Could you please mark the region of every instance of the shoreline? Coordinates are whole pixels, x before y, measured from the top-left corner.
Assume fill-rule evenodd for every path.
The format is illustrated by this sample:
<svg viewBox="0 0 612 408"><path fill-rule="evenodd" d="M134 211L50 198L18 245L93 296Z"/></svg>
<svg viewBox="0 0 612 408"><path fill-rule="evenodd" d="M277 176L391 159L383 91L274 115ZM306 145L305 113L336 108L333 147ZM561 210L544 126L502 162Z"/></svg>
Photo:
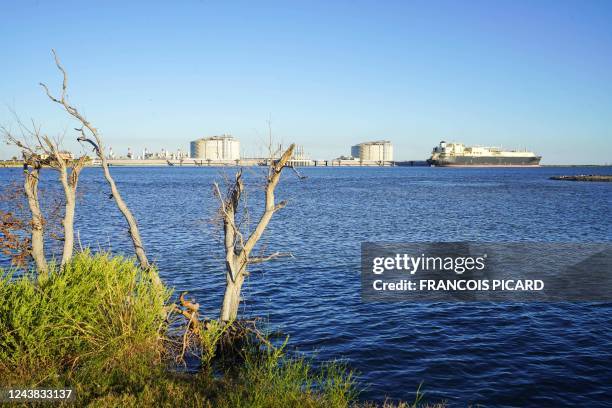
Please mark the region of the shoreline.
<svg viewBox="0 0 612 408"><path fill-rule="evenodd" d="M516 168L579 168L583 167L596 168L612 167L612 164L548 164L533 166L471 166L467 165L463 166L432 166L420 164L422 161L405 161L385 162L381 164L380 162L368 162L346 163L350 161L339 160L297 160L290 164L295 167L311 167L315 168L348 167L358 168L365 167L425 167L448 168L476 168L480 169L489 168L493 169ZM260 164L262 160L254 159L244 159L237 163L225 161L203 162L198 162L192 158L187 161L172 160L170 161L155 159L141 160L121 159L119 160L109 160L110 167L209 167L213 168L220 167L265 167ZM0 160L0 169L5 168L19 168L23 167L23 162L18 162L2 163ZM84 167L102 167L98 162L93 164L88 164Z"/></svg>

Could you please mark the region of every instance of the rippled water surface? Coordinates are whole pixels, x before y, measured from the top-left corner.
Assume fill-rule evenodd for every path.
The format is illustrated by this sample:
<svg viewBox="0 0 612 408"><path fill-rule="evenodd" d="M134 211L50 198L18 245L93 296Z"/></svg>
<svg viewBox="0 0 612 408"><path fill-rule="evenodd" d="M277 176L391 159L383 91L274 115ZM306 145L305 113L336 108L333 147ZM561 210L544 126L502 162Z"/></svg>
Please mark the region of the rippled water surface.
<svg viewBox="0 0 612 408"><path fill-rule="evenodd" d="M244 314L267 317L271 325L291 336L291 345L319 360L342 358L358 371L365 388L362 399L412 399L421 381L428 401L448 400L453 407L479 403L488 406L606 406L612 395L612 304L510 304L472 303L468 304L362 303L360 299L359 258L360 242L467 241L508 242L519 241L612 242L612 183L586 183L548 180L550 174L612 174L612 168L461 169L425 168L311 168L301 170L308 178L299 180L287 171L278 189L277 197L290 200L288 206L274 217L264 241L268 251L291 251L296 258L262 265L253 270L244 293ZM223 293L223 258L219 229L214 222L217 205L211 185L236 169L169 167L165 168L112 168L119 187L138 219L147 251L160 267L163 279L178 290L188 290L204 307L204 314L215 316ZM87 168L83 173L80 186L85 195L77 211L77 226L83 246L131 252L124 223L108 194L100 169ZM261 207L261 168L251 168L246 170L252 219L256 219ZM21 169L0 170L0 183L20 178Z"/></svg>

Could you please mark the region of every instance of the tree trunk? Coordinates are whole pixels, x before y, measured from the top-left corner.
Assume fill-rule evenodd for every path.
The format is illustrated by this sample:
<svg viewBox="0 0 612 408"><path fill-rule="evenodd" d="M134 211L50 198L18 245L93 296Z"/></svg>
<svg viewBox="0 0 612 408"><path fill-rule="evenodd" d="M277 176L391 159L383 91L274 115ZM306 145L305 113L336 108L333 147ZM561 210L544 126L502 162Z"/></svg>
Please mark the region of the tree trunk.
<svg viewBox="0 0 612 408"><path fill-rule="evenodd" d="M227 197L223 197L216 183L215 184L217 194L221 202L221 209L223 213L224 227L224 243L226 255L226 287L220 315L220 321L229 322L237 318L240 301L240 294L242 285L247 274L247 264L261 262L275 258L282 254L276 253L268 257L250 258L250 254L266 228L274 213L286 205L285 201L275 204L274 191L279 181L282 170L292 156L295 145L293 143L283 154L279 160L270 162L265 193L265 209L257 225L254 230L244 243L243 236L236 225L235 218L244 186L242 180L242 169L236 175L236 180Z"/></svg>
<svg viewBox="0 0 612 408"><path fill-rule="evenodd" d="M44 274L48 271L44 250L44 229L43 231L44 220L40 206L38 195L38 187L40 172L40 168L33 166L31 171L26 170L25 177L24 188L30 210L32 215L31 226L32 229L31 234L31 255L34 260L37 269L39 273Z"/></svg>
<svg viewBox="0 0 612 408"><path fill-rule="evenodd" d="M68 180L68 175L66 166L62 163L59 169L60 175L60 180L64 190L66 202L65 205L65 212L63 220L64 234L64 241L61 265L62 267L71 260L73 254L74 244L74 220L76 200L75 190L77 185L71 186ZM59 164L62 159L58 153L57 158ZM72 171L75 172L74 168Z"/></svg>
<svg viewBox="0 0 612 408"><path fill-rule="evenodd" d="M105 178L110 186L112 194L118 208L123 215L127 223L128 223L129 231L137 258L142 268L149 268L149 262L144 249L136 220L122 198L110 173L106 159L103 154L103 151L99 155L101 159ZM156 280L160 280L158 276Z"/></svg>
<svg viewBox="0 0 612 408"><path fill-rule="evenodd" d="M74 191L66 191L66 198L65 213L63 221L64 231L64 244L61 265L63 266L71 260L74 248L74 223L76 196Z"/></svg>
<svg viewBox="0 0 612 408"><path fill-rule="evenodd" d="M229 272L226 275L227 282L221 311L220 320L224 322L234 321L237 317L240 303L240 298L241 288L244 281L244 275L240 274L235 281L231 279Z"/></svg>

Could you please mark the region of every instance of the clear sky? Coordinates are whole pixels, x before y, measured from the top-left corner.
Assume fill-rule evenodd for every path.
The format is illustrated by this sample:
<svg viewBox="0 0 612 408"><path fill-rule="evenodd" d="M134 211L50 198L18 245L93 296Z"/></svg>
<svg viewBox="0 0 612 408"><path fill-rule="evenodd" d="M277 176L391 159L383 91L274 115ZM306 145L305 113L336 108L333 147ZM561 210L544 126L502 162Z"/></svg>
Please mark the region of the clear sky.
<svg viewBox="0 0 612 408"><path fill-rule="evenodd" d="M385 139L393 141L396 159L425 159L440 140L518 148L526 147L544 156L543 163L612 163L612 1L288 1L113 2L0 0L0 54L0 124L15 125L9 109L14 109L24 119L36 119L50 135L66 132L66 139L74 139L73 122L44 96L37 84L42 80L57 90L61 79L53 64L49 49L56 48L70 76L69 97L103 133L107 145L122 154L128 149L187 149L190 139L230 132L241 140L243 154L256 155L264 149L269 115L276 139L302 144L312 158L331 158L350 153L350 145L363 141ZM9 158L16 152L2 143L0 157Z"/></svg>

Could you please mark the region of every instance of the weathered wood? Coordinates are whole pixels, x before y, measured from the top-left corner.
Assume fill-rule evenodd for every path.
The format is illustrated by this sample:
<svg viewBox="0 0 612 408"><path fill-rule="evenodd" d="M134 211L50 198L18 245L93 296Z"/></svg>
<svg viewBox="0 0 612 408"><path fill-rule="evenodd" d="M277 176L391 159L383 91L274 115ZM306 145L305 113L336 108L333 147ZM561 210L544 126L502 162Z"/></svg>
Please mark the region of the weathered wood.
<svg viewBox="0 0 612 408"><path fill-rule="evenodd" d="M80 173L85 164L86 156L82 156L75 162L65 157L61 152L59 147L59 143L46 136L42 136L39 140L41 146L49 158L48 165L59 172L59 178L63 188L65 197L65 206L64 217L62 221L64 232L64 242L61 263L62 267L70 261L72 257L74 248L74 222L76 203L76 192Z"/></svg>
<svg viewBox="0 0 612 408"><path fill-rule="evenodd" d="M33 259L39 274L46 274L48 270L44 248L44 228L45 220L41 209L38 191L38 187L40 179L40 172L43 166L43 161L40 154L37 152L37 148L33 148L27 143L25 135L32 136L40 141L38 130L35 125L33 129L29 129L17 118L22 134L21 138L17 136L4 126L0 126L0 130L8 143L17 146L21 151L23 159L24 190L31 216L29 223L31 238L28 253Z"/></svg>
<svg viewBox="0 0 612 408"><path fill-rule="evenodd" d="M275 189L279 182L282 171L292 156L295 145L293 143L282 155L279 160L270 162L265 190L265 203L264 210L255 228L246 240L237 225L235 218L244 187L242 180L242 170L237 173L234 183L224 198L219 188L215 183L215 191L221 202L221 212L223 217L224 233L224 244L226 256L226 286L220 316L220 321L227 322L235 320L239 309L241 288L248 273L247 268L249 264L265 262L288 254L277 252L267 256L251 258L251 252L267 227L274 213L286 205L285 200L275 204Z"/></svg>
<svg viewBox="0 0 612 408"><path fill-rule="evenodd" d="M40 178L40 170L42 166L38 159L34 158L28 162L24 153L24 162L30 164L24 167L24 173L25 177L24 184L24 189L31 215L31 255L34 260L37 270L41 274L46 274L48 270L44 249L44 218L40 207L40 203L38 195L38 186Z"/></svg>
<svg viewBox="0 0 612 408"><path fill-rule="evenodd" d="M65 70L61 64L55 50L52 50L56 66L62 74L63 78L61 94L59 97L54 97L45 84L40 83L50 100L62 106L66 112L81 123L81 128L75 129L82 134L77 140L86 142L92 145L97 156L100 160L105 178L110 187L113 198L119 210L124 217L128 225L128 229L134 248L135 254L142 268L149 269L150 265L141 238L136 220L123 199L110 172L108 163L104 153L104 148L102 140L98 131L78 110L67 101L66 95L68 80L68 76ZM154 284L158 286L162 284L158 274L153 272L151 275ZM88 138L87 131L91 137Z"/></svg>

